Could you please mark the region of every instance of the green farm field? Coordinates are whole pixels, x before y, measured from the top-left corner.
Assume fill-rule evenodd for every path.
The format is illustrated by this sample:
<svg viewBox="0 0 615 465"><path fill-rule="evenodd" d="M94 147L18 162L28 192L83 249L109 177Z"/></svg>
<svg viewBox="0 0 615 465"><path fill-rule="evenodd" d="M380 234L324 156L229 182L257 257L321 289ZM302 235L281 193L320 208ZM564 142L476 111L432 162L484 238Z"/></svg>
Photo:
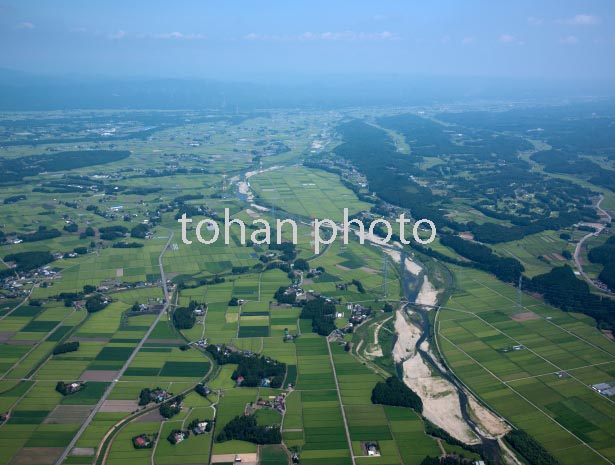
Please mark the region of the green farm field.
<svg viewBox="0 0 615 465"><path fill-rule="evenodd" d="M515 425L532 435L563 464L584 463L610 463L614 458L612 423L615 419L612 400L595 392L590 385L612 380L615 375L615 346L595 328L592 320L582 315L565 313L524 294L519 309L516 289L501 283L485 273L465 269L456 271L459 289L438 312L435 322L439 347L452 370L466 385L489 405ZM521 346L517 351L512 346Z"/></svg>

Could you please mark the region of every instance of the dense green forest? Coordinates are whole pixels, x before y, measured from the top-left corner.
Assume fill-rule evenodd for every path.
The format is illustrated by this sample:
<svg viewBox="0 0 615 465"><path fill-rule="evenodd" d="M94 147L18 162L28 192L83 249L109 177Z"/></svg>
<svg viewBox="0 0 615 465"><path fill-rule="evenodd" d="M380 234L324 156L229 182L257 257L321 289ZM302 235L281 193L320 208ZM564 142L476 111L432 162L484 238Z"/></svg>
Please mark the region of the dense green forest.
<svg viewBox="0 0 615 465"><path fill-rule="evenodd" d="M559 462L552 456L538 443L530 436L522 430L512 430L504 436L505 441L511 445L518 453L532 465L559 465Z"/></svg>
<svg viewBox="0 0 615 465"><path fill-rule="evenodd" d="M177 329L189 329L193 327L196 321L196 316L194 315L194 311L199 305L197 301L191 300L188 307L177 307L173 313L173 323Z"/></svg>
<svg viewBox="0 0 615 465"><path fill-rule="evenodd" d="M104 150L82 150L80 151L69 151L27 156L10 159L0 159L0 183L14 183L21 180L27 176L33 176L43 172L54 172L63 171L101 164L116 162L126 158L130 155L130 151Z"/></svg>
<svg viewBox="0 0 615 465"><path fill-rule="evenodd" d="M497 243L518 239L548 229L557 229L569 226L583 219L595 219L596 215L591 206L592 192L569 181L551 178L531 171L529 163L518 156L518 152L531 149L532 145L520 138L465 128L461 140L453 140L450 129L438 123L412 114L406 114L378 119L378 123L384 127L400 132L411 146L410 154L399 152L385 132L377 127L355 120L340 125L337 129L345 141L335 149L335 153L349 160L367 177L371 189L384 200L411 210L413 217L431 219L440 228L446 226L456 231L471 231L480 242ZM489 217L511 221L511 225L500 225L489 222L479 224L472 222L460 223L447 216L451 196L463 200ZM444 165L439 164L424 168L425 157L437 157L446 161ZM417 179L427 180L431 189L418 183Z"/></svg>
<svg viewBox="0 0 615 465"><path fill-rule="evenodd" d="M588 283L577 278L569 265L553 268L550 272L536 276L530 280L524 280L524 288L544 295L545 301L565 311L584 313L594 318L597 322L599 327L603 329L615 330L615 301L611 299L591 293Z"/></svg>
<svg viewBox="0 0 615 465"><path fill-rule="evenodd" d="M372 403L377 404L405 407L411 408L418 413L422 413L423 405L419 396L407 386L400 379L395 376L391 376L383 382L378 382L373 389L371 397Z"/></svg>
<svg viewBox="0 0 615 465"><path fill-rule="evenodd" d="M239 365L230 377L236 381L242 376L241 386L248 387L254 387L261 386L263 379L267 378L271 380L269 385L273 388L280 388L286 374L286 364L270 358L256 354L240 352L234 349L228 348L224 345L208 345L206 350L219 365L232 364Z"/></svg>
<svg viewBox="0 0 615 465"><path fill-rule="evenodd" d="M226 425L223 429L216 437L216 442L222 442L230 440L239 440L251 442L257 444L277 444L281 443L281 433L279 427L260 426L257 423L256 417L252 415L237 416Z"/></svg>
<svg viewBox="0 0 615 465"><path fill-rule="evenodd" d="M301 319L310 319L312 322L312 330L320 335L327 336L336 328L334 320L335 310L335 305L322 299L317 299L306 302L302 308L300 316Z"/></svg>
<svg viewBox="0 0 615 465"><path fill-rule="evenodd" d="M591 262L602 264L604 267L599 276L599 279L607 285L611 289L615 289L615 236L611 236L603 245L593 248L589 251L588 257Z"/></svg>

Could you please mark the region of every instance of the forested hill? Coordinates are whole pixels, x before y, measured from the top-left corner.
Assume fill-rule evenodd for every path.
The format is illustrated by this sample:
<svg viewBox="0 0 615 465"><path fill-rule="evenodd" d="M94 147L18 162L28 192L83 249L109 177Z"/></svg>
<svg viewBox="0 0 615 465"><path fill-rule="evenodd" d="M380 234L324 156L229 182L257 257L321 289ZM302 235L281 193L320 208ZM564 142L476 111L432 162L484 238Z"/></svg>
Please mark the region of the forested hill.
<svg viewBox="0 0 615 465"><path fill-rule="evenodd" d="M595 193L566 180L555 179L531 171L531 166L518 156L519 151L527 149L527 143L521 139L487 132L466 130L466 134L451 134L451 130L436 122L414 115L400 115L381 119L377 122L404 135L411 149L410 154L399 152L384 129L356 120L341 124L337 129L344 141L334 152L352 162L367 178L371 188L385 201L410 209L414 217L431 219L440 228L446 226L455 231L470 231L477 241L492 244L521 239L526 236L550 229L554 230L570 226L580 221L592 221L597 219L595 211L591 206L591 198ZM495 220L478 223L473 221L461 222L446 215L456 208L450 204L453 198ZM426 159L438 158L438 163L425 164Z"/></svg>
<svg viewBox="0 0 615 465"><path fill-rule="evenodd" d="M0 159L0 183L13 182L21 180L26 176L32 176L44 172L56 172L80 168L90 166L115 162L126 158L130 156L130 152L125 150L121 151L117 150L82 150L78 151L69 151L38 155L26 156L14 159Z"/></svg>
<svg viewBox="0 0 615 465"><path fill-rule="evenodd" d="M437 206L439 198L433 195L430 189L421 186L410 179L411 175L418 174L417 164L422 159L413 155L399 153L386 132L381 129L357 120L339 125L337 131L342 135L344 142L335 149L336 154L345 158L353 163L367 178L370 184L370 188L386 201L410 209L415 217L428 218L441 225L448 222L442 215Z"/></svg>

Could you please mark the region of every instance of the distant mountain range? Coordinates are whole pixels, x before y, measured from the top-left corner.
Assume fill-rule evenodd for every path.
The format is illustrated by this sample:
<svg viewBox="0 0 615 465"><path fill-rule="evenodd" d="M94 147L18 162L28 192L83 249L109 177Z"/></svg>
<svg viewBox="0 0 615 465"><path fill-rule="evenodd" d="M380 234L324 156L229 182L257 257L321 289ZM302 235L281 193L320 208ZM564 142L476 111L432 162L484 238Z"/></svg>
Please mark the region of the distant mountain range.
<svg viewBox="0 0 615 465"><path fill-rule="evenodd" d="M561 80L547 81L494 78L458 78L387 76L377 77L349 76L324 76L313 78L276 79L277 83L233 82L208 79L110 78L83 76L44 76L0 68L0 111L125 108L130 109L201 109L252 110L262 108L317 108L322 109L355 106L404 105L422 105L482 99L546 100L592 96L615 96L615 83L608 81L567 81Z"/></svg>

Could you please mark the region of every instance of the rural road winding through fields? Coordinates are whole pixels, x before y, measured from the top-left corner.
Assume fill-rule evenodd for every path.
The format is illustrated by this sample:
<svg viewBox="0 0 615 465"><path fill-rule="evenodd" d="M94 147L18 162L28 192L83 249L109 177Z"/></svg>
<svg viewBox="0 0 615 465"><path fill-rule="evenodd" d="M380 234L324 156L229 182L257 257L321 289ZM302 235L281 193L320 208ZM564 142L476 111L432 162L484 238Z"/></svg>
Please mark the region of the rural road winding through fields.
<svg viewBox="0 0 615 465"><path fill-rule="evenodd" d="M68 445L56 461L54 465L61 465L74 447L95 416L98 412L115 386L153 331L157 324L168 309L170 302L166 278L163 267L163 257L171 242L174 235L172 229L162 228L169 231L170 235L166 243L159 256L158 261L160 272L164 297L164 305L157 317L141 340L137 345L130 356L105 391L99 401L89 415Z"/></svg>
<svg viewBox="0 0 615 465"><path fill-rule="evenodd" d="M584 271L581 263L579 257L583 245L586 240L593 236L597 236L601 233L605 226L597 230L586 235L577 243L574 254L574 259L577 269L582 277L592 286L598 289L603 292L605 291L597 286L594 282ZM611 215L601 208L600 205L604 198L602 194L596 205L596 209L601 212L608 217L609 224L612 220Z"/></svg>

